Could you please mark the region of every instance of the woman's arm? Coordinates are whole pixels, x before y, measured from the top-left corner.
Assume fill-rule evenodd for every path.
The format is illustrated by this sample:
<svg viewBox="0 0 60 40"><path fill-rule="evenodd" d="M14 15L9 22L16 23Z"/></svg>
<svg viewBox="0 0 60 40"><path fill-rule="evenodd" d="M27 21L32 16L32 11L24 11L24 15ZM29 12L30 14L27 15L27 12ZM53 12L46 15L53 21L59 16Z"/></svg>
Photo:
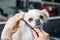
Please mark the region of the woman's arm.
<svg viewBox="0 0 60 40"><path fill-rule="evenodd" d="M18 14L14 16L8 20L2 32L1 36L1 40L12 40L12 35L18 30L19 26L17 25L19 25L19 21L24 17L24 14Z"/></svg>

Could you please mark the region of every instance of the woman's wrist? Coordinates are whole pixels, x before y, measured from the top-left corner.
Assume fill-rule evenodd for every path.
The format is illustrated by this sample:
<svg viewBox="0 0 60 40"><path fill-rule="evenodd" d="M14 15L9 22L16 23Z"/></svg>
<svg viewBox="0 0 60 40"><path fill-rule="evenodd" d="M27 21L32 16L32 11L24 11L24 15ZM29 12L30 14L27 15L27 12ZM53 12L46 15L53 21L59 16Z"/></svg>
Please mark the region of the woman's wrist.
<svg viewBox="0 0 60 40"><path fill-rule="evenodd" d="M6 39L11 40L12 40L12 35L10 30L3 30L1 36L1 40L5 40L3 39L8 40Z"/></svg>

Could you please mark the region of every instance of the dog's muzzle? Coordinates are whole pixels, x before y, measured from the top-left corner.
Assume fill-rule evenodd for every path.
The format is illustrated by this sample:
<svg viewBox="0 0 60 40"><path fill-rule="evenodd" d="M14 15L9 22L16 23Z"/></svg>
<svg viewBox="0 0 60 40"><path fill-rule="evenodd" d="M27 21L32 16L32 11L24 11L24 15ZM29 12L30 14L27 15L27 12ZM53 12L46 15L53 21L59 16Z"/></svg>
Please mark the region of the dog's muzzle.
<svg viewBox="0 0 60 40"><path fill-rule="evenodd" d="M36 19L35 21L36 25L37 26L41 24L40 19Z"/></svg>

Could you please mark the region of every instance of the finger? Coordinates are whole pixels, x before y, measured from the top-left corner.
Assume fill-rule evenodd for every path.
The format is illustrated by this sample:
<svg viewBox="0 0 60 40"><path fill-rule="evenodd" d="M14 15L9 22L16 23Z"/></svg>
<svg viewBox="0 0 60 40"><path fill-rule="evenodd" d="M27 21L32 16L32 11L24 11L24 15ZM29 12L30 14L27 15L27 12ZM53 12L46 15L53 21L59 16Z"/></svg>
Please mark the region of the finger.
<svg viewBox="0 0 60 40"><path fill-rule="evenodd" d="M32 33L35 39L39 38L38 37L35 31L33 30L32 29Z"/></svg>
<svg viewBox="0 0 60 40"><path fill-rule="evenodd" d="M40 28L40 29L42 33L47 33L42 29L44 28Z"/></svg>
<svg viewBox="0 0 60 40"><path fill-rule="evenodd" d="M40 29L42 33L43 34L47 36L49 36L49 34L42 29L42 26Z"/></svg>
<svg viewBox="0 0 60 40"><path fill-rule="evenodd" d="M34 28L34 29L37 33L41 33L41 30L38 28Z"/></svg>
<svg viewBox="0 0 60 40"><path fill-rule="evenodd" d="M19 16L14 16L15 18L16 23L17 22L21 20L24 16L24 14L20 14Z"/></svg>
<svg viewBox="0 0 60 40"><path fill-rule="evenodd" d="M13 17L9 19L9 21L13 21L14 23L18 23L23 17L24 19L24 14L19 15L21 16L13 16Z"/></svg>
<svg viewBox="0 0 60 40"><path fill-rule="evenodd" d="M17 17L18 17L25 14L25 12L20 12L22 13L18 13L14 16Z"/></svg>
<svg viewBox="0 0 60 40"><path fill-rule="evenodd" d="M37 31L35 32L37 32L39 36L43 35L43 33L39 28L35 28L33 29Z"/></svg>
<svg viewBox="0 0 60 40"><path fill-rule="evenodd" d="M49 36L49 34L43 30L42 33L47 36Z"/></svg>
<svg viewBox="0 0 60 40"><path fill-rule="evenodd" d="M41 27L36 29L39 29L42 33L46 32L44 31L42 26L39 26Z"/></svg>

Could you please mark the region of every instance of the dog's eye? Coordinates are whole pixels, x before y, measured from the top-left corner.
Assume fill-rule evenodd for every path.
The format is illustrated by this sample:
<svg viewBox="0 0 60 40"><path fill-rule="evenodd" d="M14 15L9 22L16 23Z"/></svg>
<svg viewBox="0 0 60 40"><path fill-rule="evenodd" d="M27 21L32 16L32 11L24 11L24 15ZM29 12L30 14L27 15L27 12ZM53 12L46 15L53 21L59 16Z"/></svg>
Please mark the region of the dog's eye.
<svg viewBox="0 0 60 40"><path fill-rule="evenodd" d="M34 18L29 18L28 22L29 21L32 21L33 19Z"/></svg>
<svg viewBox="0 0 60 40"><path fill-rule="evenodd" d="M41 15L38 17L41 18L43 21L43 16Z"/></svg>

